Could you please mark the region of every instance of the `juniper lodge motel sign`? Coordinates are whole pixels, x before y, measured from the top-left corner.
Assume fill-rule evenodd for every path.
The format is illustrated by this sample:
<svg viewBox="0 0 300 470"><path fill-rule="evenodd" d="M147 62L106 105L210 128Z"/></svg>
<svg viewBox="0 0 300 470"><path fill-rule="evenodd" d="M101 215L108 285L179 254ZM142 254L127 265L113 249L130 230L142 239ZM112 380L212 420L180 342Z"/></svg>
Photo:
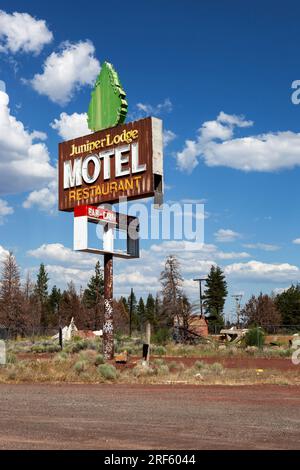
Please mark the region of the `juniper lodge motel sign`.
<svg viewBox="0 0 300 470"><path fill-rule="evenodd" d="M116 212L104 205L116 203L125 198L130 201L141 198L154 197L154 203L159 206L163 199L163 159L162 120L151 117L124 124L127 111L126 95L120 83L119 78L112 65L105 62L97 79L92 95L88 113L88 126L94 133L64 142L59 144L59 211L74 211L74 250L85 251L104 255L104 304L103 351L106 359L112 359L114 355L113 316L113 257L130 258L139 258L139 242L138 238L139 222L137 218ZM95 248L89 247L88 236L88 223L101 224L103 227L103 246ZM114 250L114 233L117 229L125 231L127 238L127 251ZM133 237L131 229L132 225L135 229Z"/></svg>

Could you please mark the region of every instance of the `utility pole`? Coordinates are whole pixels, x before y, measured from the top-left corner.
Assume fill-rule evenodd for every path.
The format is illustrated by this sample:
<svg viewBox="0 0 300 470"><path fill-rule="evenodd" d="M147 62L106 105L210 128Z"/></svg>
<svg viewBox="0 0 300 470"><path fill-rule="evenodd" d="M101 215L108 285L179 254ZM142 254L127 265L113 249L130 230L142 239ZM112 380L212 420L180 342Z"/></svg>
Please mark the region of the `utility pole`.
<svg viewBox="0 0 300 470"><path fill-rule="evenodd" d="M133 288L131 288L130 301L129 319L129 335L131 338L132 334L132 320L133 304Z"/></svg>
<svg viewBox="0 0 300 470"><path fill-rule="evenodd" d="M202 295L202 282L207 280L205 279L207 278L196 278L192 280L199 282L199 286L200 300L200 313L201 319L203 316L203 312Z"/></svg>
<svg viewBox="0 0 300 470"><path fill-rule="evenodd" d="M230 297L233 297L235 299L236 305L236 312L237 324L237 328L239 328L240 324L240 314L241 304L242 294L234 294Z"/></svg>

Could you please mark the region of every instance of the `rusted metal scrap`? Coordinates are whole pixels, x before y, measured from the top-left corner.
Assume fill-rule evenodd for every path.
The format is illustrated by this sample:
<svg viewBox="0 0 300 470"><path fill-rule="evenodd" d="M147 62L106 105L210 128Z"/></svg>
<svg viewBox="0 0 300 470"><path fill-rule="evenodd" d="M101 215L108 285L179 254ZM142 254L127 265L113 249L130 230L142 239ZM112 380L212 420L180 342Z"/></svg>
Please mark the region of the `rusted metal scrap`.
<svg viewBox="0 0 300 470"><path fill-rule="evenodd" d="M248 330L249 329L239 329L235 327L233 327L229 329L222 329L220 332L221 338L222 340L226 340L233 343L237 343L241 341L245 336Z"/></svg>

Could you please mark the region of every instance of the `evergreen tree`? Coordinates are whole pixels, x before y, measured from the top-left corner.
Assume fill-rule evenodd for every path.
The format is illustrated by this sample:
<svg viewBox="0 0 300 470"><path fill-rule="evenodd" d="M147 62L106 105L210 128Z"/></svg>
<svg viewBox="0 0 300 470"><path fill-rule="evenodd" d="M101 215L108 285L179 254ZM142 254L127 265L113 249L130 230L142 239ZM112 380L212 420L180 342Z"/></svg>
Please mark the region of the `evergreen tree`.
<svg viewBox="0 0 300 470"><path fill-rule="evenodd" d="M146 321L149 321L151 325L155 325L156 321L155 309L156 305L155 304L155 300L152 294L149 294L147 298L145 310L145 315Z"/></svg>
<svg viewBox="0 0 300 470"><path fill-rule="evenodd" d="M137 307L136 312L137 310L137 317L138 329L142 331L143 327L145 320L145 306L144 301L142 297L140 297Z"/></svg>
<svg viewBox="0 0 300 470"><path fill-rule="evenodd" d="M131 311L131 322L132 330L137 329L139 329L140 326L138 317L137 312L137 300L134 291L132 290L127 300L128 311L129 315L129 320L130 318L130 309Z"/></svg>
<svg viewBox="0 0 300 470"><path fill-rule="evenodd" d="M83 302L86 307L93 313L94 324L93 328L96 330L103 326L103 307L104 285L103 275L102 273L99 260L96 262L95 269L95 274L91 278L84 292L83 297Z"/></svg>
<svg viewBox="0 0 300 470"><path fill-rule="evenodd" d="M286 326L291 325L300 325L300 286L298 283L296 286L292 285L291 287L280 294L277 295L275 299L275 304L281 315L282 320L282 324Z"/></svg>
<svg viewBox="0 0 300 470"><path fill-rule="evenodd" d="M75 322L79 327L81 324L81 304L79 295L78 295L74 284L72 281L67 285L67 289L63 293L60 300L60 307L59 305L60 312L60 316L62 325L68 325L73 317ZM91 327L94 328L94 323Z"/></svg>
<svg viewBox="0 0 300 470"><path fill-rule="evenodd" d="M41 263L37 277L37 280L34 289L34 295L37 303L37 307L39 312L40 318L40 325L45 329L48 325L49 320L48 297L48 284L49 278L43 263Z"/></svg>
<svg viewBox="0 0 300 470"><path fill-rule="evenodd" d="M51 324L54 326L60 325L61 321L60 314L60 306L62 298L62 295L61 290L54 285L49 296L49 307L51 318Z"/></svg>
<svg viewBox="0 0 300 470"><path fill-rule="evenodd" d="M228 293L227 288L227 283L225 279L223 272L219 266L212 265L209 273L206 280L206 288L204 296L204 305L209 315L208 319L211 331L214 331L215 327L219 328L224 327L224 323L223 310L226 298Z"/></svg>

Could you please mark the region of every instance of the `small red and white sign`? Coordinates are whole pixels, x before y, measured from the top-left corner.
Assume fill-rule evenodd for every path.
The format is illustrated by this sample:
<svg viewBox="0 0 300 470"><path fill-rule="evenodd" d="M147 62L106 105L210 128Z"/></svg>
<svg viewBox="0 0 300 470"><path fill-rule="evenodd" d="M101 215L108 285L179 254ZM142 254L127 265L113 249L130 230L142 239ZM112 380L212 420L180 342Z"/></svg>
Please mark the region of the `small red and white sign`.
<svg viewBox="0 0 300 470"><path fill-rule="evenodd" d="M117 222L117 213L111 210L101 207L97 207L89 205L85 205L81 206L78 206L74 208L74 217L80 217L84 216L88 218L88 219L100 221L105 222L112 224L116 224Z"/></svg>

